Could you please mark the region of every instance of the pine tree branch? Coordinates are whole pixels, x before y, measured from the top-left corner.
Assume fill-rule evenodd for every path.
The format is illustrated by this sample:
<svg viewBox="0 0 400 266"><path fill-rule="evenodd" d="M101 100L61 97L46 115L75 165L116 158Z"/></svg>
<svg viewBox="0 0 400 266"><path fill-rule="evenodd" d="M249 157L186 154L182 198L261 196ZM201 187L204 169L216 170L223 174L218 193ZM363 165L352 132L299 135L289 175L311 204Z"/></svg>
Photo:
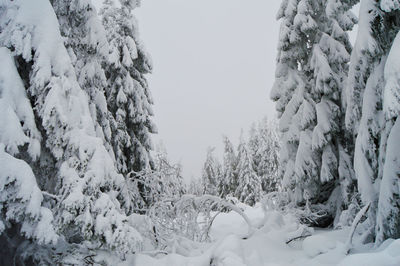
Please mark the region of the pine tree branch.
<svg viewBox="0 0 400 266"><path fill-rule="evenodd" d="M58 195L55 195L47 192L45 191L41 191L42 193L42 195L49 197L58 201L62 200L60 199L62 198Z"/></svg>

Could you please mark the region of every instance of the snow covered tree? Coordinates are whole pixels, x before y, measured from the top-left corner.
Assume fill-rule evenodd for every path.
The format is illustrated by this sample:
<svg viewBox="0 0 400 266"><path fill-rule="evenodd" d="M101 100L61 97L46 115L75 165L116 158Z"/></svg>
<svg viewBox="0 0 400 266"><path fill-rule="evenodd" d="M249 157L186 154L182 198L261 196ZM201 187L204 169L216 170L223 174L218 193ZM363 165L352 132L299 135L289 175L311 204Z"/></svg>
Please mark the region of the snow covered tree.
<svg viewBox="0 0 400 266"><path fill-rule="evenodd" d="M3 112L0 134L0 173L0 205L5 215L0 217L1 233L15 225L20 227L21 235L36 240L37 245L55 243L58 234L64 244L90 244L91 249L104 248L123 254L130 253L141 249L143 239L128 219L126 206L126 179L117 167L112 147L110 122L114 122L106 100L107 77L102 67L108 64L110 47L103 27L90 1L79 0L73 1L54 0L50 3L45 0L32 1L18 0L0 2L0 61L2 72L0 76L0 106ZM143 57L139 56L135 66L139 69L144 68ZM140 140L148 138L140 129L135 132ZM142 115L139 110L131 109L131 113ZM140 156L134 155L135 160L143 160ZM11 165L19 169L10 169Z"/></svg>
<svg viewBox="0 0 400 266"><path fill-rule="evenodd" d="M395 25L392 24L391 31L398 31L389 52L384 71L385 85L383 95L383 109L386 121L385 130L387 137L384 165L382 171L382 181L380 186L377 219L377 244L389 238L400 238L400 182L399 178L400 168L400 148L399 144L400 134L400 121L398 118L400 114L400 75L400 65L398 61L400 53L400 19L397 17L400 15L399 8L400 10L399 2L386 1L382 1L381 8L388 13L389 18L395 18Z"/></svg>
<svg viewBox="0 0 400 266"><path fill-rule="evenodd" d="M107 86L106 92L108 108L114 118L115 122L112 126L113 149L114 149L118 169L124 174L134 171L140 171L147 168L151 168L152 162L150 151L152 148L150 134L156 132L156 128L151 119L153 115L152 107L153 101L150 93L145 75L151 72L152 66L150 59L139 38L137 22L131 11L138 6L138 1L134 0L122 0L119 8L115 5L115 1L106 0L101 13L110 45L110 64L106 68Z"/></svg>
<svg viewBox="0 0 400 266"><path fill-rule="evenodd" d="M357 20L350 10L358 1L335 1L326 1L319 21L325 21L324 27L319 27L322 35L319 40L313 47L311 62L311 68L314 73L312 84L313 94L316 104L316 113L317 123L313 131L312 142L313 149L319 152L321 162L320 171L320 180L323 188L329 185L335 188L337 181L341 187L336 187L341 193L339 199L330 199L335 201L336 205L333 211L336 218L338 218L342 208L347 208L350 203L354 188L354 177L352 163L351 159L353 147L351 135L344 127L344 104L342 95L344 90L348 71L348 63L350 60L350 54L352 49L347 32L351 31Z"/></svg>
<svg viewBox="0 0 400 266"><path fill-rule="evenodd" d="M60 25L61 34L64 38L64 44L67 49L76 73L78 82L80 86L89 96L89 106L91 115L95 125L96 135L103 139L104 144L113 157L110 143L111 139L110 118L108 112L105 95L106 79L104 70L102 66L103 61L108 59L108 44L103 26L95 8L90 0L53 0L52 4Z"/></svg>
<svg viewBox="0 0 400 266"><path fill-rule="evenodd" d="M259 127L258 129L256 123L252 123L252 124L249 131L248 148L250 153L252 157L253 169L258 170L261 159L260 156L261 154L257 153L260 148L261 143L260 142L260 134Z"/></svg>
<svg viewBox="0 0 400 266"><path fill-rule="evenodd" d="M131 201L135 204L132 208L133 212L144 214L147 213L152 206L157 203L164 200L170 200L179 198L186 193L186 189L182 175L182 168L180 164L172 164L169 159L165 148L161 143L156 146L156 151L153 151L154 167L145 169L140 172L134 172L136 179L132 179L131 181L127 182L126 197L131 198ZM145 195L139 199L140 204L134 201L137 200L137 195ZM145 190L144 193L138 189L142 186Z"/></svg>
<svg viewBox="0 0 400 266"><path fill-rule="evenodd" d="M253 168L253 161L249 150L248 145L241 136L241 140L238 147L237 164L236 172L237 172L238 185L235 192L235 196L242 202L249 205L253 206L256 202L260 200L262 192L261 179L256 173Z"/></svg>
<svg viewBox="0 0 400 266"><path fill-rule="evenodd" d="M282 133L282 144L280 158L280 174L283 186L287 189L295 193L291 195L294 201L301 202L303 199L302 191L307 180L302 180L301 176L305 173L309 176L308 180L309 184L314 178L317 173L317 165L315 154L310 153L311 143L311 131L306 129L315 119L315 112L313 106L314 102L304 97L310 98L309 92L310 86L307 82L306 69L310 54L308 46L314 40L309 40L309 36L314 37L313 33L317 26L314 20L308 15L297 15L297 10L308 11L304 8L298 8L300 1L296 0L286 0L282 2L277 18L281 20L281 24L280 37L278 47L278 57L275 83L271 92L271 97L276 103L276 109L280 119L279 124L279 128ZM307 159L308 171L302 171L300 161ZM305 18L310 20L308 24L304 23L304 27L300 27L302 24L300 18ZM295 154L300 154L299 150L302 151L301 157L298 161ZM300 176L296 177L296 169L298 169Z"/></svg>
<svg viewBox="0 0 400 266"><path fill-rule="evenodd" d="M129 182L133 182L138 185L137 192L129 203L124 206L130 212L136 208L144 208L150 204L149 189L145 184L149 184L149 180L145 180L148 175L144 173L153 171L154 163L150 153L152 146L150 134L156 132L156 128L151 119L153 115L152 107L153 101L150 93L145 75L151 72L152 66L150 59L139 38L137 22L132 13L138 5L138 1L121 1L118 5L113 0L108 0L104 2L101 14L109 45L109 58L105 63L106 89L107 105L111 118L111 143L115 158L117 168L124 176L129 175Z"/></svg>
<svg viewBox="0 0 400 266"><path fill-rule="evenodd" d="M204 193L202 194L218 195L218 184L219 180L222 178L222 172L221 165L216 157L215 158L214 152L215 148L208 148L207 153L206 161L205 161L202 172L202 177L203 189Z"/></svg>
<svg viewBox="0 0 400 266"><path fill-rule="evenodd" d="M224 198L229 195L234 196L238 183L236 169L237 164L237 160L233 145L227 136L223 136L224 151L223 158L223 166L222 175L218 182L218 193L220 197Z"/></svg>
<svg viewBox="0 0 400 266"><path fill-rule="evenodd" d="M254 123L251 128L249 138L247 142L244 141L242 132L239 147L245 146L246 150L237 156L234 147L228 137L223 136L223 144L224 148L223 155L223 162L221 174L216 182L218 195L223 198L230 196L239 197L241 193L241 184L239 178L240 167L249 168L256 177L250 177L261 182L262 191L258 191L258 185L254 185L253 188L256 189L256 200L260 199L262 192L267 192L277 191L280 186L280 180L278 174L278 161L279 143L276 124L265 118L257 125ZM247 160L249 160L251 167L248 167ZM249 192L252 188L248 188ZM243 170L248 172L248 170Z"/></svg>
<svg viewBox="0 0 400 266"><path fill-rule="evenodd" d="M365 0L361 4L359 29L355 46L351 58L348 86L346 92L347 100L346 125L356 139L354 159L354 168L362 201L366 205L370 204L367 223L372 236L376 238L376 243L380 243L387 238L400 238L398 216L400 212L398 170L399 166L397 160L399 150L395 151L398 139L397 111L399 107L398 95L399 87L398 78L399 68L397 62L399 47L397 37L400 27L398 1L384 0L379 1Z"/></svg>
<svg viewBox="0 0 400 266"><path fill-rule="evenodd" d="M158 176L158 180L160 187L157 191L159 197L170 198L180 198L186 191L182 174L182 166L179 164L172 164L168 158L168 154L166 149L162 143L157 145L154 157L154 173ZM153 201L157 200L157 197L151 197Z"/></svg>
<svg viewBox="0 0 400 266"><path fill-rule="evenodd" d="M263 191L267 193L274 191L277 191L280 185L280 181L278 177L279 153L280 146L279 144L277 127L276 123L268 120L268 118L264 118L257 124L259 125L254 124L251 126L248 143L248 147L252 158L253 168L256 173L261 179Z"/></svg>
<svg viewBox="0 0 400 266"><path fill-rule="evenodd" d="M346 32L352 29L355 19L350 10L356 1L333 1L283 0L277 19L281 19L281 30L278 48L278 59L275 84L271 92L271 98L277 102L277 110L280 118L279 127L282 134L282 145L280 157L280 175L283 179L283 186L290 191L292 200L301 205L307 202L314 203L325 203L335 188L338 179L351 179L351 165L346 154L346 149L342 147L341 133L341 94L346 76L351 46ZM338 171L340 163L341 167L341 178Z"/></svg>
<svg viewBox="0 0 400 266"><path fill-rule="evenodd" d="M0 64L1 68L0 75L0 161L0 239L2 250L0 254L0 265L12 265L12 255L20 242L18 235L33 239L40 244L55 244L58 238L53 221L53 213L44 203L44 197L31 166L21 158L25 158L29 162L35 162L39 159L41 135L37 128L33 110L25 90L24 84L18 72L12 53L8 48L0 47ZM0 10L5 7L0 4ZM3 28L1 24L0 33Z"/></svg>
<svg viewBox="0 0 400 266"><path fill-rule="evenodd" d="M379 12L378 6L372 1L363 1L360 7L359 26L357 38L351 57L350 67L348 81L348 85L346 89L346 127L352 132L355 139L354 158L354 168L362 201L366 204L372 203L369 209L369 221L371 229L375 227L377 200L375 200L377 191L374 192L373 185L379 178L379 159L379 146L382 128L380 120L381 114L382 99L381 99L383 79L383 67L384 63L379 62L382 54L372 33L371 26L374 22Z"/></svg>
<svg viewBox="0 0 400 266"><path fill-rule="evenodd" d="M259 158L257 167L255 170L257 174L261 179L263 191L267 193L279 190L280 184L281 183L278 175L279 163L279 155L280 145L278 137L278 132L276 122L270 121L265 117L259 124L258 128L259 134L259 146L256 152L256 156Z"/></svg>
<svg viewBox="0 0 400 266"><path fill-rule="evenodd" d="M203 195L204 190L203 187L202 180L199 178L192 178L190 182L187 190L188 194L193 194L191 195L199 196Z"/></svg>

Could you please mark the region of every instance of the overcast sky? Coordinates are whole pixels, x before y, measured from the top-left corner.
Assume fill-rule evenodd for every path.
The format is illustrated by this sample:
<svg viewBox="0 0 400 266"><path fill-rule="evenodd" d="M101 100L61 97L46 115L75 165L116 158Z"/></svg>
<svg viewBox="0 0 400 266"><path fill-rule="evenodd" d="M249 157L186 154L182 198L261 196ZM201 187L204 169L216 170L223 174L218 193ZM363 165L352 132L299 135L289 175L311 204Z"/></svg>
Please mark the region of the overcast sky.
<svg viewBox="0 0 400 266"><path fill-rule="evenodd" d="M248 130L252 122L260 120L264 116L275 117L274 104L269 99L269 92L274 80L275 63L279 24L275 19L278 8L281 1L277 0L143 0L141 8L135 11L140 27L141 37L153 59L154 71L149 77L150 86L155 102L154 108L155 114L154 120L158 127L160 133L154 137L154 142L162 139L173 161L182 163L185 178L200 177L202 165L205 159L207 147L212 146L217 148L217 154L222 153L222 134L228 135L236 145L242 128Z"/></svg>

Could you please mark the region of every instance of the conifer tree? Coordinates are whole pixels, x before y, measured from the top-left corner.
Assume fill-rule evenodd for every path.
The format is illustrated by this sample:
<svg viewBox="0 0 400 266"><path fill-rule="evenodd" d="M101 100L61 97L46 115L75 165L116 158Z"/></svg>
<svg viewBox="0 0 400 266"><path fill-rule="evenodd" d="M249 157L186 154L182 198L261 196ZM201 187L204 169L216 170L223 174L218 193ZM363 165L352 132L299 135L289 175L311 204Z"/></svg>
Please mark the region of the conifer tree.
<svg viewBox="0 0 400 266"><path fill-rule="evenodd" d="M381 127L379 120L381 114L382 98L381 100L383 77L383 63L378 62L382 54L377 42L371 31L371 27L379 13L379 7L372 1L363 1L360 7L359 26L357 38L351 57L348 81L348 85L346 89L346 114L345 121L347 129L352 133L355 139L354 156L354 169L358 184L358 190L361 196L362 201L366 204L371 204L369 211L369 221L371 229L375 227L376 219L377 200L374 199L377 192L374 192L373 185L381 174L379 168L379 147ZM369 103L363 107L363 102Z"/></svg>
<svg viewBox="0 0 400 266"><path fill-rule="evenodd" d="M278 176L279 162L279 152L280 146L278 136L277 126L275 122L271 122L266 118L260 122L258 130L259 130L259 142L260 144L256 155L260 158L259 161L258 167L256 170L257 174L261 179L263 192L267 193L280 190L280 180Z"/></svg>
<svg viewBox="0 0 400 266"><path fill-rule="evenodd" d="M247 144L244 141L242 137L240 143L238 147L238 162L236 170L237 171L238 185L235 192L235 196L242 202L249 205L253 206L256 202L260 200L262 192L261 181L259 177L256 173L253 168L253 161Z"/></svg>
<svg viewBox="0 0 400 266"><path fill-rule="evenodd" d="M115 157L116 168L124 175L130 178L126 182L134 182L137 192L125 206L129 213L135 209L142 209L150 204L150 186L151 180L146 180L147 174L154 169L154 163L150 153L152 146L150 135L156 132L156 128L151 119L153 115L152 107L153 101L150 93L145 75L151 72L152 67L150 59L139 38L137 23L132 13L139 3L133 0L121 0L118 6L111 0L105 0L101 14L109 45L109 59L105 64L106 87L105 92L111 122L111 144ZM127 197L128 191L122 197Z"/></svg>
<svg viewBox="0 0 400 266"><path fill-rule="evenodd" d="M248 147L251 154L253 167L254 170L261 180L263 191L267 193L277 191L279 186L278 170L279 162L279 144L277 128L275 124L264 117L258 124L259 125L253 124L251 127L248 143Z"/></svg>
<svg viewBox="0 0 400 266"><path fill-rule="evenodd" d="M275 101L279 119L279 129L282 133L282 144L280 158L280 168L279 172L281 177L283 186L287 189L296 193L291 194L292 200L299 202L303 200L302 190L295 174L296 155L298 151L301 136L301 130L306 127L309 122L315 120L315 114L313 109L309 102L303 98L307 95L305 90L310 86L306 82L306 77L302 70L307 60L308 51L307 46L308 41L307 34L301 33L295 26L299 2L298 0L286 0L282 2L277 18L281 20L281 28L278 47L278 56L275 82L271 92L271 98ZM316 27L315 23L311 20L309 24L304 24L303 31L310 30ZM307 134L302 137L304 143ZM315 163L308 163L315 168ZM310 133L307 138L310 139Z"/></svg>
<svg viewBox="0 0 400 266"><path fill-rule="evenodd" d="M277 17L281 20L281 34L278 47L279 51L275 85L271 93L271 98L277 102L277 110L280 117L280 130L282 134L282 145L280 157L280 174L283 179L283 186L291 192L291 199L300 204L309 203L325 203L335 188L338 178L352 178L346 175L351 174L351 164L346 156L346 149L340 146L344 142L340 139L341 131L341 92L346 77L347 67L351 47L346 32L350 30L355 22L355 18L349 11L355 1L334 1L284 0ZM340 177L338 172L339 164L341 165L340 172L344 177Z"/></svg>
<svg viewBox="0 0 400 266"><path fill-rule="evenodd" d="M0 242L8 244L7 249L0 252L1 263L5 265L11 263L6 259L12 251L8 250L17 244L16 235L20 234L29 239L33 239L42 244L56 243L58 238L53 221L53 213L49 208L44 206L44 195L41 190L34 174L32 165L39 159L41 135L37 128L33 110L25 90L24 84L19 74L11 52L8 48L0 47L0 59L2 71L0 71L0 108L1 116L0 121L1 125L0 138ZM28 162L32 162L30 166L26 161L19 159L24 156ZM4 29L1 24L0 31ZM7 241L13 241L13 243L7 243ZM5 6L0 5L0 9Z"/></svg>
<svg viewBox="0 0 400 266"><path fill-rule="evenodd" d="M106 71L107 83L106 95L108 108L112 115L115 122L112 126L113 145L118 169L124 174L134 171L138 172L144 169L151 167L152 161L150 154L152 147L150 134L156 132L155 126L151 120L153 114L152 107L153 101L150 93L145 75L151 72L152 66L150 59L139 38L137 22L132 13L133 9L137 7L138 3L136 0L121 0L120 7L117 7L113 1L107 0L101 12L107 35L110 45L110 61Z"/></svg>
<svg viewBox="0 0 400 266"><path fill-rule="evenodd" d="M105 97L106 77L102 68L109 61L109 46L103 27L90 1L79 0L73 1L54 0L50 3L45 0L32 1L17 0L0 2L0 38L2 74L12 74L0 82L1 97L7 104L1 105L3 112L10 115L1 125L0 182L8 188L1 193L1 206L9 211L10 217L1 217L1 231L9 229L9 220L21 226L21 235L34 240L39 245L56 241L58 235L65 246L90 245L93 250L100 247L123 255L142 249L142 237L130 222L126 210L122 208L128 199L123 196L127 181L117 168L110 142L111 133L108 122L112 122ZM7 125L12 125L16 135L3 134ZM21 169L11 174L8 164ZM11 87L1 87L11 79Z"/></svg>
<svg viewBox="0 0 400 266"><path fill-rule="evenodd" d="M86 92L89 97L89 104L90 112L96 128L96 135L103 139L104 144L109 152L113 156L110 143L111 139L110 119L109 118L105 95L106 79L104 70L102 67L103 62L108 58L108 44L104 29L96 10L91 1L85 0L53 0L52 4L60 25L61 34L64 38L64 44L67 49L76 73L78 82L81 88Z"/></svg>
<svg viewBox="0 0 400 266"><path fill-rule="evenodd" d="M223 161L223 170L221 178L218 183L218 192L220 196L224 198L227 196L234 196L238 183L236 168L237 166L237 160L233 145L227 136L224 136L223 139L224 148Z"/></svg>
<svg viewBox="0 0 400 266"><path fill-rule="evenodd" d="M256 123L253 123L250 128L249 135L248 143L249 153L250 151L252 157L253 169L257 172L258 169L261 162L261 158L260 157L261 155L259 151L261 147L261 138L260 131L257 127Z"/></svg>
<svg viewBox="0 0 400 266"><path fill-rule="evenodd" d="M397 111L399 104L397 96L399 88L397 74L399 70L396 60L399 49L397 37L400 27L399 13L397 1L384 0L380 1L366 0L361 2L359 28L356 43L352 55L350 65L349 80L346 92L347 100L346 125L355 138L354 168L358 183L358 188L364 205L370 205L367 223L369 230L375 238L377 244L388 238L396 238L400 237L398 218L400 207L398 187L399 183L397 174L398 164L395 139L398 139Z"/></svg>
<svg viewBox="0 0 400 266"><path fill-rule="evenodd" d="M344 105L342 98L348 71L348 63L350 60L351 46L347 32L351 31L357 20L350 10L357 1L338 1L328 1L323 6L319 21L326 22L324 26L320 28L321 36L317 43L313 46L312 56L310 64L313 72L313 78L312 82L313 94L316 104L315 108L316 112L317 123L313 131L312 142L313 149L319 152L321 163L319 177L323 188L329 184L333 187L339 181L341 193L341 199L337 200L336 210L338 215L342 208L346 208L350 202L351 198L351 193L354 188L354 177L351 159L352 151L353 147L350 135L344 126Z"/></svg>
<svg viewBox="0 0 400 266"><path fill-rule="evenodd" d="M389 238L400 239L400 223L399 219L400 213L400 181L399 179L400 165L399 141L400 137L400 122L398 118L400 114L400 82L399 78L400 68L398 61L400 53L400 21L399 17L400 13L400 3L397 1L381 1L381 9L386 12L386 19L388 26L388 34L387 39L391 41L395 34L395 38L392 42L384 70L385 86L383 92L383 110L385 117L385 137L386 141L385 150L382 173L382 181L380 187L379 194L377 220L377 231L376 242L380 243Z"/></svg>
<svg viewBox="0 0 400 266"><path fill-rule="evenodd" d="M206 160L203 167L202 174L203 189L204 193L202 194L218 195L218 183L221 178L222 174L221 164L219 162L217 158L215 157L214 152L215 148L209 148L208 147Z"/></svg>

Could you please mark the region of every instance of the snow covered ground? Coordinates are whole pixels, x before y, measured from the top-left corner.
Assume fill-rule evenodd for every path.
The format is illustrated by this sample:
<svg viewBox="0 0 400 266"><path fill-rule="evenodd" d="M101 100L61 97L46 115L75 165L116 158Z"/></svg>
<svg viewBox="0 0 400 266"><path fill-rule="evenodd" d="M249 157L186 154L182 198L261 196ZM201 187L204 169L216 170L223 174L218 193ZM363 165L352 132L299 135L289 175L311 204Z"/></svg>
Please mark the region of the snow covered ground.
<svg viewBox="0 0 400 266"><path fill-rule="evenodd" d="M267 212L265 216L261 206L257 205L253 208L246 207L245 212L249 217L254 225L258 227L255 233L247 239L242 239L248 229L242 217L234 212L220 214L215 220L210 233L213 241L204 245L191 243L187 245L186 252L177 249L176 253L165 255L152 256L144 254L140 254L129 258L121 265L151 266L149 265L170 266L237 266L304 265L308 266L317 265L357 265L364 266L369 265L373 266L380 265L400 265L400 240L387 240L379 249L374 249L372 245L355 245L349 255L345 256L345 245L350 229L346 228L338 230L315 230L311 236L301 240L296 240L286 244L299 230L299 226L292 215L283 215L275 211ZM353 242L357 244L357 232Z"/></svg>

